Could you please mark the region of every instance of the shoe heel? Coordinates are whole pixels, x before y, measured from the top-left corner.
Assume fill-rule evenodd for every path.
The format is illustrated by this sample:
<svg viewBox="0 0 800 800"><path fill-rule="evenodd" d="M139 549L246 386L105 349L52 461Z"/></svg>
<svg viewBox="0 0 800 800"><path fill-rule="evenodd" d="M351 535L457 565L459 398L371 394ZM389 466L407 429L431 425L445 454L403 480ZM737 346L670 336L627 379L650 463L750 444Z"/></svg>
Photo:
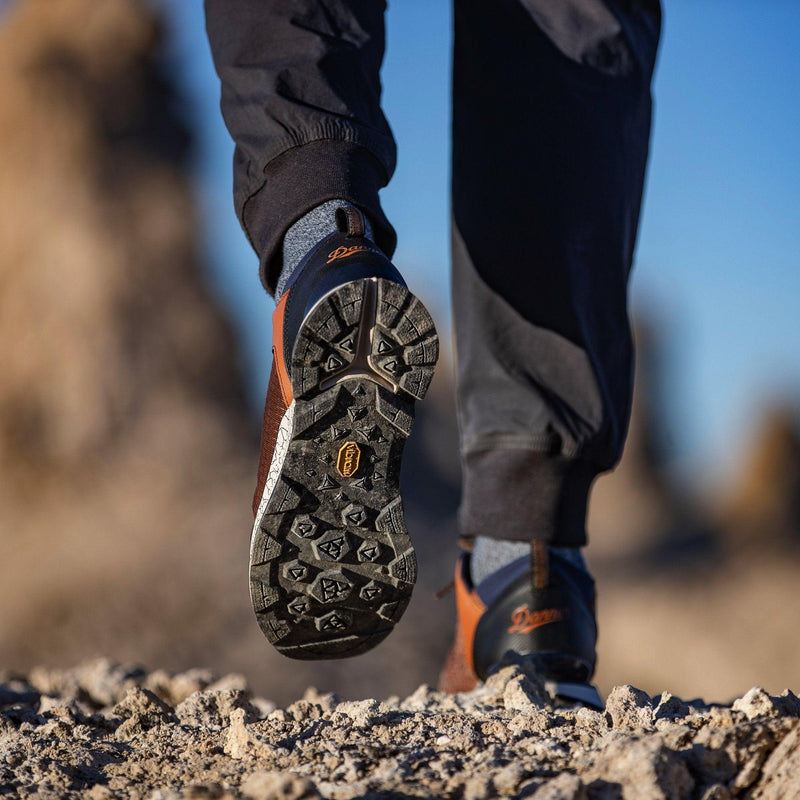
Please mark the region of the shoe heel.
<svg viewBox="0 0 800 800"><path fill-rule="evenodd" d="M407 395L409 400L419 400L424 397L431 382L438 357L438 338L432 318L423 304L405 286L383 278L368 278L343 284L324 296L307 315L300 330L293 353L291 373L294 394L299 398L325 390L344 381L362 378L371 381L391 394Z"/></svg>

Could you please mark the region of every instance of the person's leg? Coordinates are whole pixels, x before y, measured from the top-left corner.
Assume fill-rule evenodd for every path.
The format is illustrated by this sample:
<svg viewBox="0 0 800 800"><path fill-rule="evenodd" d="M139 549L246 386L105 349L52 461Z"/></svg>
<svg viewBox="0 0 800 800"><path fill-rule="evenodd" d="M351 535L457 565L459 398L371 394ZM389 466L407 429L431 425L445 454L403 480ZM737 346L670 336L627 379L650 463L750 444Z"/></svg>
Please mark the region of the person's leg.
<svg viewBox="0 0 800 800"><path fill-rule="evenodd" d="M372 224L376 242L390 258L397 240L380 206L377 190L386 185L395 168L396 145L380 106L381 83L379 73L384 51L384 3L373 0L301 0L289 3L278 0L205 0L206 26L215 66L222 84L221 111L236 146L234 158L234 198L237 214L248 238L260 258L262 281L274 293L280 271L283 236L293 223L327 200L342 199L364 210Z"/></svg>
<svg viewBox="0 0 800 800"><path fill-rule="evenodd" d="M453 123L453 287L458 359L458 399L464 479L460 526L465 539L480 537L484 553L492 553L491 540L513 540L525 551L533 540L558 549L585 545L585 518L590 485L597 474L614 466L622 451L630 412L633 356L627 305L627 285L634 249L648 148L651 111L650 86L660 28L658 0L605 3L600 0L501 0L489 10L481 0L455 0ZM552 562L582 571L556 553Z"/></svg>
<svg viewBox="0 0 800 800"><path fill-rule="evenodd" d="M380 108L379 70L383 52L383 3L375 0L206 0L207 26L216 66L222 82L222 111L235 142L234 185L237 214L260 259L263 284L279 300L273 318L273 366L266 401L250 554L251 600L262 631L283 654L304 659L357 655L383 640L408 604L416 573L415 555L403 521L398 482L402 449L413 423L414 401L425 396L437 357L439 344L430 316L389 260L396 238L380 207L377 190L387 182L394 168L395 145Z"/></svg>
<svg viewBox="0 0 800 800"><path fill-rule="evenodd" d="M627 429L632 389L632 346L627 307L627 285L638 221L650 129L650 82L659 30L657 2L629 2L614 17L601 0L575 0L560 3L502 0L488 12L481 0L456 0L453 131L453 284L458 356L458 391L465 478L462 533L526 541L536 537L561 546L585 544L585 508L591 479L617 462ZM572 6L574 29L561 30L554 15Z"/></svg>

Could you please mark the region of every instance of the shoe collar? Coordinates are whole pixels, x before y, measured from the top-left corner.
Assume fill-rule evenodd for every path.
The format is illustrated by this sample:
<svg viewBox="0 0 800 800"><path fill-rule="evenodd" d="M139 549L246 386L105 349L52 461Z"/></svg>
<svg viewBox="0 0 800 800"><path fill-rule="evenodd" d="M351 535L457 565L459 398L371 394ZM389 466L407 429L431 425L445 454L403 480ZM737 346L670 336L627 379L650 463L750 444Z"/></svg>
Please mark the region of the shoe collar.
<svg viewBox="0 0 800 800"><path fill-rule="evenodd" d="M508 588L522 577L530 575L531 571L531 562L529 554L525 554L489 575L476 586L474 590L486 606L492 605Z"/></svg>

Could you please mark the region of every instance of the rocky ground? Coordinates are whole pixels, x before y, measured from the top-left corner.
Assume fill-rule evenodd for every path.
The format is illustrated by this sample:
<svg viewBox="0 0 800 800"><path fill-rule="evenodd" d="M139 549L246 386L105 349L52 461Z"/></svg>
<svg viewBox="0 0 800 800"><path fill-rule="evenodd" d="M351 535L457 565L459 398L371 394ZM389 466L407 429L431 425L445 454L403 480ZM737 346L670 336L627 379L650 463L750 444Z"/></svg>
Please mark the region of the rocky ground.
<svg viewBox="0 0 800 800"><path fill-rule="evenodd" d="M603 712L578 707L554 708L537 679L513 663L500 669L476 692L451 697L422 686L406 699L346 701L308 689L304 697L283 709L250 694L240 676L231 675L215 681L207 671L195 670L173 675L95 660L69 670L34 669L26 676L0 675L0 796L51 798L234 798L308 800L315 798L477 798L506 796L553 800L697 798L719 800L735 797L783 800L800 797L800 700L789 691L775 697L755 688L729 706L708 706L699 701L685 702L667 693L653 698L629 685L613 689Z"/></svg>

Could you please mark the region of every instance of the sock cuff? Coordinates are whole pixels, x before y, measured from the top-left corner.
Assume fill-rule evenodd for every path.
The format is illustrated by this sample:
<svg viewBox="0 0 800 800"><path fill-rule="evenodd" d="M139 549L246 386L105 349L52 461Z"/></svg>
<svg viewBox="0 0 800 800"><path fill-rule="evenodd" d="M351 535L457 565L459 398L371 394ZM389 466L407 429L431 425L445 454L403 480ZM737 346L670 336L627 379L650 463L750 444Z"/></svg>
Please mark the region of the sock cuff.
<svg viewBox="0 0 800 800"><path fill-rule="evenodd" d="M370 218L375 242L390 259L396 246L396 234L381 208L378 192L388 181L384 168L368 149L354 143L334 140L321 140L290 149L270 162L264 170L265 181L262 187L245 202L242 213L243 226L260 259L261 280L268 292L274 293L282 265L281 244L288 229L309 211L329 200L344 200L361 209Z"/></svg>
<svg viewBox="0 0 800 800"><path fill-rule="evenodd" d="M486 578L513 563L519 562L520 569L530 572L530 545L526 542L500 540L482 536L478 536L475 541L470 560L470 572L473 584L477 586Z"/></svg>
<svg viewBox="0 0 800 800"><path fill-rule="evenodd" d="M501 583L506 584L515 579L518 575L531 570L531 545L527 542L501 540L479 535L475 540L470 560L470 574L475 587L491 575L498 575L503 570ZM581 549L574 547L548 547L550 556L557 556L577 569L588 573L588 568Z"/></svg>
<svg viewBox="0 0 800 800"><path fill-rule="evenodd" d="M275 299L279 299L306 255L325 239L338 231L337 212L341 209L356 213L363 220L365 228L363 236L374 242L371 223L352 204L340 199L327 201L315 207L290 226L282 240L282 264L275 288Z"/></svg>

